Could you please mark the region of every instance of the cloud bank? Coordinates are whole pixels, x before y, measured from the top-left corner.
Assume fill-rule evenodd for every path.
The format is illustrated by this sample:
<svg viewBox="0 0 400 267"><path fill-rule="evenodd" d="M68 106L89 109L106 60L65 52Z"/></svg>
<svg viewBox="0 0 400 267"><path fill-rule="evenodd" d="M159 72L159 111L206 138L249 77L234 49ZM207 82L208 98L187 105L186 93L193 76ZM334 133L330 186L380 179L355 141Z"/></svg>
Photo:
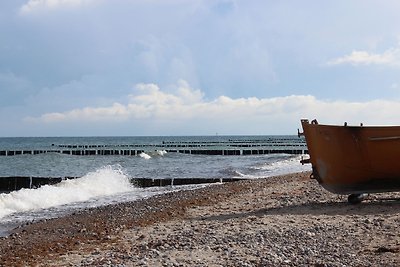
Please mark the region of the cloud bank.
<svg viewBox="0 0 400 267"><path fill-rule="evenodd" d="M317 99L310 95L297 95L269 98L259 98L255 97L243 98L231 98L223 95L208 101L201 90L191 88L187 82L181 80L174 88L173 93L162 89L156 84L137 84L134 93L126 96L127 103L116 102L109 106L101 107L89 107L79 108L63 112L46 113L38 117L30 117L25 119L31 123L48 125L60 123L81 123L89 125L97 122L118 124L119 123L146 126L149 122L176 128L176 130L194 128L198 125L212 133L214 130L231 134L281 134L294 133L301 118L317 119L322 123L337 123L341 124L345 121L355 124L362 122L366 124L398 124L400 120L397 115L400 111L400 101L378 100L363 102L330 101Z"/></svg>
<svg viewBox="0 0 400 267"><path fill-rule="evenodd" d="M328 65L337 65L350 64L355 66L362 65L383 65L396 66L400 66L400 45L399 47L391 48L387 50L380 54L376 54L365 51L359 51L357 50L348 55L334 59L328 62Z"/></svg>

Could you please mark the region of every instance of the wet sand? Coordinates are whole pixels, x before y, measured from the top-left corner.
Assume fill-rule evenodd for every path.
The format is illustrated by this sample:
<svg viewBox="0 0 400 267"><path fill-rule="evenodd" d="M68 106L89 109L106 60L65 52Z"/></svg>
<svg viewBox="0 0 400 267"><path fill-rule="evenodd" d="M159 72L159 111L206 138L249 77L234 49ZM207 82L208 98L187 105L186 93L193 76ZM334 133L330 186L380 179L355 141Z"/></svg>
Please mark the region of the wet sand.
<svg viewBox="0 0 400 267"><path fill-rule="evenodd" d="M9 236L0 240L0 266L7 266L279 266L400 266L400 236L398 229L400 222L400 193L388 193L372 195L360 205L347 204L347 196L334 195L321 188L315 180L309 179L309 173L300 173L263 179L214 185L196 190L170 193L130 203L125 203L80 211L62 218L41 221L20 227Z"/></svg>

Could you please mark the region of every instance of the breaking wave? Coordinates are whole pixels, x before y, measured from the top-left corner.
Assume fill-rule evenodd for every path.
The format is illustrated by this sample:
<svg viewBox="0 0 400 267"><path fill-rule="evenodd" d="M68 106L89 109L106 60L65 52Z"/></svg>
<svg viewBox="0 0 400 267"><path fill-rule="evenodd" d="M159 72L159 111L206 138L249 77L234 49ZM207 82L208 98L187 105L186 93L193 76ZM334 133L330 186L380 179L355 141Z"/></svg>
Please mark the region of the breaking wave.
<svg viewBox="0 0 400 267"><path fill-rule="evenodd" d="M151 156L144 152L143 152L139 154L140 157L146 159L147 160L153 158Z"/></svg>
<svg viewBox="0 0 400 267"><path fill-rule="evenodd" d="M0 194L0 218L14 213L28 211L34 211L67 204L77 202L87 201L92 198L111 195L130 191L134 189L130 182L128 177L123 172L120 166L106 166L77 179L65 180L55 185L45 185L37 189L23 189L9 193Z"/></svg>

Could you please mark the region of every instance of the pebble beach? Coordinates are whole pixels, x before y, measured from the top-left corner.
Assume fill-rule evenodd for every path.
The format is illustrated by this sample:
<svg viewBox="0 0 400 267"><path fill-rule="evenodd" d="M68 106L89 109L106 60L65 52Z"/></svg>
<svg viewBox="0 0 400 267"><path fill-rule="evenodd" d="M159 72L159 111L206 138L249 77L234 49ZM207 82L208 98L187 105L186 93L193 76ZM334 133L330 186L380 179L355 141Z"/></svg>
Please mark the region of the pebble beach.
<svg viewBox="0 0 400 267"><path fill-rule="evenodd" d="M64 217L33 222L16 228L9 236L0 238L0 266L7 266L400 266L400 236L398 229L400 222L400 193L371 194L362 204L352 205L347 203L347 196L335 195L324 190L316 181L309 178L310 172L304 172L268 178L211 185L201 189L173 192L132 202L122 203L79 211Z"/></svg>

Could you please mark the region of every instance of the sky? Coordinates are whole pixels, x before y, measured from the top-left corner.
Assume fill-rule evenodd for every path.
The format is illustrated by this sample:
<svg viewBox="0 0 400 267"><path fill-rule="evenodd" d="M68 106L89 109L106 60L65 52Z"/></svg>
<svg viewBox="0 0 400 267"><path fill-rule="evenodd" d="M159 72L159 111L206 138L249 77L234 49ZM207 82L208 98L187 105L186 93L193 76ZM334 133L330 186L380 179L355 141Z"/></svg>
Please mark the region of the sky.
<svg viewBox="0 0 400 267"><path fill-rule="evenodd" d="M315 119L324 124L336 124L393 125L400 123L400 0L275 1L259 0L0 0L0 137L37 136L117 136L166 135L255 135L296 134L302 118Z"/></svg>

